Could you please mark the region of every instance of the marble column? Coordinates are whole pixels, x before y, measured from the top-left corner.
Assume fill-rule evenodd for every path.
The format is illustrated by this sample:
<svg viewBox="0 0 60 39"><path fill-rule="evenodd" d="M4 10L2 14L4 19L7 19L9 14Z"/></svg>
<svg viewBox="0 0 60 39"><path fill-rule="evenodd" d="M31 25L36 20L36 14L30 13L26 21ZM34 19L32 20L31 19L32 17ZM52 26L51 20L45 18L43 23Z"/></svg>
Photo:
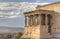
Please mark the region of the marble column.
<svg viewBox="0 0 60 39"><path fill-rule="evenodd" d="M36 25L38 25L38 13L36 16L36 21L37 19Z"/></svg>
<svg viewBox="0 0 60 39"><path fill-rule="evenodd" d="M31 25L34 25L34 14L32 19L33 21L32 22L33 24Z"/></svg>
<svg viewBox="0 0 60 39"><path fill-rule="evenodd" d="M38 23L38 15L35 15L35 20L37 26Z"/></svg>
<svg viewBox="0 0 60 39"><path fill-rule="evenodd" d="M30 20L31 24L31 25L35 25L36 23L36 16L35 15L31 15L31 22Z"/></svg>
<svg viewBox="0 0 60 39"><path fill-rule="evenodd" d="M38 25L42 24L41 23L41 15L39 13L38 18Z"/></svg>
<svg viewBox="0 0 60 39"><path fill-rule="evenodd" d="M35 26L36 24L36 14L35 16Z"/></svg>
<svg viewBox="0 0 60 39"><path fill-rule="evenodd" d="M25 16L25 26L27 26L27 16Z"/></svg>
<svg viewBox="0 0 60 39"><path fill-rule="evenodd" d="M34 25L34 14L32 17L32 25Z"/></svg>
<svg viewBox="0 0 60 39"><path fill-rule="evenodd" d="M45 18L45 24L48 25L48 17L46 13Z"/></svg>
<svg viewBox="0 0 60 39"><path fill-rule="evenodd" d="M32 25L32 15L30 15L30 25Z"/></svg>
<svg viewBox="0 0 60 39"><path fill-rule="evenodd" d="M28 24L30 27L31 23L31 16L28 16Z"/></svg>
<svg viewBox="0 0 60 39"><path fill-rule="evenodd" d="M33 15L33 25L35 25L35 15Z"/></svg>
<svg viewBox="0 0 60 39"><path fill-rule="evenodd" d="M33 26L33 14L31 19L32 21L31 22Z"/></svg>
<svg viewBox="0 0 60 39"><path fill-rule="evenodd" d="M38 14L37 21L37 25L40 25L41 19L40 18L40 14Z"/></svg>

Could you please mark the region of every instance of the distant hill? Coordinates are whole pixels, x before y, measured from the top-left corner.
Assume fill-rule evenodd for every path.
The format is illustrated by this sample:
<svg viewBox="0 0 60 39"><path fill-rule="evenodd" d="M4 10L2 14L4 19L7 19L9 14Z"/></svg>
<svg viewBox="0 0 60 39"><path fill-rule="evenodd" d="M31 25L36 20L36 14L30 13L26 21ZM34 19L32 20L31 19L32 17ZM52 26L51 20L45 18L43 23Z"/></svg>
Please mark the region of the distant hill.
<svg viewBox="0 0 60 39"><path fill-rule="evenodd" d="M16 32L14 33L19 32L23 32L24 30L24 28L20 27L10 27L0 26L0 33L12 33Z"/></svg>

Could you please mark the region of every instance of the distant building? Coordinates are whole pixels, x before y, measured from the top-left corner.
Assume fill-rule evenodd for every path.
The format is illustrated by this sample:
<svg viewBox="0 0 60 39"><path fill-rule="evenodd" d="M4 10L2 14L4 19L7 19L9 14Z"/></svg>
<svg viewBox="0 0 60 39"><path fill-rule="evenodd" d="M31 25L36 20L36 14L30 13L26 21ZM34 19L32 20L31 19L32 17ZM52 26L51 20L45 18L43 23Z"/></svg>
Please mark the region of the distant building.
<svg viewBox="0 0 60 39"><path fill-rule="evenodd" d="M16 39L18 34L19 33L7 33L3 34L0 34L0 39Z"/></svg>
<svg viewBox="0 0 60 39"><path fill-rule="evenodd" d="M54 2L56 3L52 3L47 5L39 6L37 6L35 11L27 12L24 13L25 17L25 28L23 36L20 38L31 39L39 39L50 38L54 38L52 37L56 38L60 37L60 2Z"/></svg>

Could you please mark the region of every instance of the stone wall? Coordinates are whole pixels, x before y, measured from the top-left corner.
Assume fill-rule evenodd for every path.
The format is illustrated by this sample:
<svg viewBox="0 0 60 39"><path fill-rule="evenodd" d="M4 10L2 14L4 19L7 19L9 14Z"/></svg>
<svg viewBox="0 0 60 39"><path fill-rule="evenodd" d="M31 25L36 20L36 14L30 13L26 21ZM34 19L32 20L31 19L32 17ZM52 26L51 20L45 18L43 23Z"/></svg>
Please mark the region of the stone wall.
<svg viewBox="0 0 60 39"><path fill-rule="evenodd" d="M40 25L36 26L25 26L25 32L24 35L26 35L22 37L33 38L40 38Z"/></svg>
<svg viewBox="0 0 60 39"><path fill-rule="evenodd" d="M51 22L52 28L52 35L56 37L60 37L60 14L58 13L54 13L52 16L52 24Z"/></svg>

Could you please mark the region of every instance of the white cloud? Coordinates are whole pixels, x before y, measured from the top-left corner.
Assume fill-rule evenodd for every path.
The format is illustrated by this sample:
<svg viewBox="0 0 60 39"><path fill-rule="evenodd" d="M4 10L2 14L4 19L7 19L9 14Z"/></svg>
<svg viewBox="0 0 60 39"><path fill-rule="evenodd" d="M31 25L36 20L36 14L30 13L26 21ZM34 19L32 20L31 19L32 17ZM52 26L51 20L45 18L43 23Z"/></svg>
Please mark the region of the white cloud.
<svg viewBox="0 0 60 39"><path fill-rule="evenodd" d="M0 2L0 17L3 18L15 18L19 16L24 12L28 11L35 10L35 7L38 5L44 5L49 3L35 3L23 2L17 3L19 2L6 2L8 3L4 2Z"/></svg>

